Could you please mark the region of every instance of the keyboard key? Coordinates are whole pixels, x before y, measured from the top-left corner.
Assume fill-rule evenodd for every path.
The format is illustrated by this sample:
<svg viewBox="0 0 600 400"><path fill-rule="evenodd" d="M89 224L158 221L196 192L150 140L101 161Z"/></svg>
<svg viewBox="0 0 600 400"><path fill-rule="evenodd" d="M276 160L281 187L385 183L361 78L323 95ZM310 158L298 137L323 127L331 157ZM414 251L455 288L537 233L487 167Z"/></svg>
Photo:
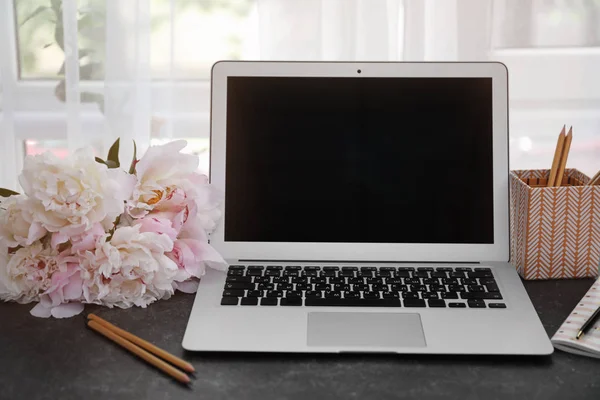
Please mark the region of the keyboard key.
<svg viewBox="0 0 600 400"><path fill-rule="evenodd" d="M342 267L342 271L358 271L358 267L346 266L344 267Z"/></svg>
<svg viewBox="0 0 600 400"><path fill-rule="evenodd" d="M448 291L453 292L464 292L467 290L461 285L448 285Z"/></svg>
<svg viewBox="0 0 600 400"><path fill-rule="evenodd" d="M489 303L488 306L490 308L506 308L506 304L502 303Z"/></svg>
<svg viewBox="0 0 600 400"><path fill-rule="evenodd" d="M238 303L238 297L223 297L221 301L221 305L237 305Z"/></svg>
<svg viewBox="0 0 600 400"><path fill-rule="evenodd" d="M485 290L483 286L477 285L469 285L468 288L469 292L484 292Z"/></svg>
<svg viewBox="0 0 600 400"><path fill-rule="evenodd" d="M345 279L342 277L331 277L333 278L328 278L328 283L331 284L343 284L345 283Z"/></svg>
<svg viewBox="0 0 600 400"><path fill-rule="evenodd" d="M453 268L447 267L440 267L435 269L437 270L435 271L442 272L452 272L453 270Z"/></svg>
<svg viewBox="0 0 600 400"><path fill-rule="evenodd" d="M248 270L246 275L249 276L262 276L262 271L260 270Z"/></svg>
<svg viewBox="0 0 600 400"><path fill-rule="evenodd" d="M280 306L302 306L302 298L298 297L294 298L282 298L280 302Z"/></svg>
<svg viewBox="0 0 600 400"><path fill-rule="evenodd" d="M467 303L470 308L486 308L485 302L481 300L468 300Z"/></svg>
<svg viewBox="0 0 600 400"><path fill-rule="evenodd" d="M426 307L426 303L425 300L417 299L404 299L403 303L404 305L404 307Z"/></svg>
<svg viewBox="0 0 600 400"><path fill-rule="evenodd" d="M476 271L472 272L468 272L467 274L469 278L492 278L493 276L492 272L490 271Z"/></svg>
<svg viewBox="0 0 600 400"><path fill-rule="evenodd" d="M262 298L260 301L260 305L263 306L277 306L278 304L278 298Z"/></svg>
<svg viewBox="0 0 600 400"><path fill-rule="evenodd" d="M409 278L411 277L411 273L408 271L399 271L395 273L395 276L401 278Z"/></svg>
<svg viewBox="0 0 600 400"><path fill-rule="evenodd" d="M339 271L340 268L336 266L326 266L322 268L324 269L322 270L327 271Z"/></svg>
<svg viewBox="0 0 600 400"><path fill-rule="evenodd" d="M317 277L319 273L319 271L313 270L305 271L307 270L303 271L302 270L301 276L304 277Z"/></svg>
<svg viewBox="0 0 600 400"><path fill-rule="evenodd" d="M442 283L446 285L457 285L459 284L459 280L455 278L442 278Z"/></svg>
<svg viewBox="0 0 600 400"><path fill-rule="evenodd" d="M369 285L363 284L357 284L353 285L353 290L356 291L368 291L369 289Z"/></svg>
<svg viewBox="0 0 600 400"><path fill-rule="evenodd" d="M270 298L279 297L283 297L283 292L278 290L268 290L266 293L266 297Z"/></svg>
<svg viewBox="0 0 600 400"><path fill-rule="evenodd" d="M429 285L429 291L434 292L446 292L446 289L444 285L436 284L432 285Z"/></svg>
<svg viewBox="0 0 600 400"><path fill-rule="evenodd" d="M323 299L307 298L305 301L305 306L327 306L358 307L400 307L401 305L400 300L396 299Z"/></svg>
<svg viewBox="0 0 600 400"><path fill-rule="evenodd" d="M488 292L499 292L499 290L498 286L494 283L489 283L485 285L485 286Z"/></svg>
<svg viewBox="0 0 600 400"><path fill-rule="evenodd" d="M308 271L318 271L322 268L319 266L307 266L303 268L305 269L303 270Z"/></svg>
<svg viewBox="0 0 600 400"><path fill-rule="evenodd" d="M263 291L259 290L249 290L246 295L246 297L262 297L263 295Z"/></svg>
<svg viewBox="0 0 600 400"><path fill-rule="evenodd" d="M241 305L258 305L258 300L260 300L256 297L247 297L241 299Z"/></svg>
<svg viewBox="0 0 600 400"><path fill-rule="evenodd" d="M412 275L419 278L427 278L429 277L429 273L427 271L423 271L419 270Z"/></svg>
<svg viewBox="0 0 600 400"><path fill-rule="evenodd" d="M325 293L325 298L332 299L330 298L337 299L341 299L342 297L342 292L336 291L330 291Z"/></svg>
<svg viewBox="0 0 600 400"><path fill-rule="evenodd" d="M277 270L271 270L267 269L264 274L265 276L278 277L281 275L281 271Z"/></svg>
<svg viewBox="0 0 600 400"><path fill-rule="evenodd" d="M488 268L482 267L480 268L474 268L474 271L490 271L491 273L491 268Z"/></svg>
<svg viewBox="0 0 600 400"><path fill-rule="evenodd" d="M399 266L398 271L415 271L415 268L413 267L400 267Z"/></svg>
<svg viewBox="0 0 600 400"><path fill-rule="evenodd" d="M380 297L380 296L379 292L371 291L364 291L363 294L363 298L366 299L379 299Z"/></svg>
<svg viewBox="0 0 600 400"><path fill-rule="evenodd" d="M252 281L252 277L240 276L229 276L226 278L226 282L231 283L251 283Z"/></svg>
<svg viewBox="0 0 600 400"><path fill-rule="evenodd" d="M424 278L423 280L423 284L430 285L432 285L439 284L439 280L435 278Z"/></svg>
<svg viewBox="0 0 600 400"><path fill-rule="evenodd" d="M490 300L502 300L502 295L498 292L470 292L464 293L465 292L461 293L461 298L464 299L469 299Z"/></svg>
<svg viewBox="0 0 600 400"><path fill-rule="evenodd" d="M348 279L348 283L353 284L364 284L364 278L356 277L358 278L350 278Z"/></svg>
<svg viewBox="0 0 600 400"><path fill-rule="evenodd" d="M421 297L424 299L437 299L439 298L437 293L433 292L425 292L421 294Z"/></svg>
<svg viewBox="0 0 600 400"><path fill-rule="evenodd" d="M436 272L432 272L431 275L432 278L445 278L447 277L447 273L446 272L434 271Z"/></svg>
<svg viewBox="0 0 600 400"><path fill-rule="evenodd" d="M325 270L321 272L321 276L324 277L335 277L336 275L336 271L332 270Z"/></svg>
<svg viewBox="0 0 600 400"><path fill-rule="evenodd" d="M458 271L453 271L455 272L451 272L450 275L451 278L464 278L466 273Z"/></svg>
<svg viewBox="0 0 600 400"><path fill-rule="evenodd" d="M445 308L446 306L446 304L444 300L441 300L431 299L427 302L429 307L434 308Z"/></svg>
<svg viewBox="0 0 600 400"><path fill-rule="evenodd" d="M299 276L301 277L294 277L291 279L291 283L299 284L300 283L308 283L308 278L303 276Z"/></svg>
<svg viewBox="0 0 600 400"><path fill-rule="evenodd" d="M353 299L360 298L360 293L358 292L345 291L343 292L344 298L349 299Z"/></svg>
<svg viewBox="0 0 600 400"><path fill-rule="evenodd" d="M300 275L300 271L298 270L284 270L283 272L283 276L286 277L296 277Z"/></svg>
<svg viewBox="0 0 600 400"><path fill-rule="evenodd" d="M302 269L301 266L286 266L285 269L287 271L300 271Z"/></svg>
<svg viewBox="0 0 600 400"><path fill-rule="evenodd" d="M291 298L302 297L302 291L298 290L290 290L286 292L286 298Z"/></svg>
<svg viewBox="0 0 600 400"><path fill-rule="evenodd" d="M226 282L225 285L225 289L231 289L250 290L254 290L256 286L252 283L235 283Z"/></svg>
<svg viewBox="0 0 600 400"><path fill-rule="evenodd" d="M371 290L374 291L388 291L388 285L380 283L379 284L375 284L371 285Z"/></svg>
<svg viewBox="0 0 600 400"><path fill-rule="evenodd" d="M271 283L271 278L267 276L257 276L253 277L253 283Z"/></svg>
<svg viewBox="0 0 600 400"><path fill-rule="evenodd" d="M420 278L407 278L404 280L405 284L421 284L421 282Z"/></svg>
<svg viewBox="0 0 600 400"><path fill-rule="evenodd" d="M251 265L247 267L248 271L253 270L262 270L266 267L262 266L255 265Z"/></svg>
<svg viewBox="0 0 600 400"><path fill-rule="evenodd" d="M259 283L257 287L258 290L272 290L275 288L275 284L271 283ZM286 285L284 284L277 284L280 285Z"/></svg>
<svg viewBox="0 0 600 400"><path fill-rule="evenodd" d="M375 276L380 277L391 277L393 272L389 271L380 270L375 273Z"/></svg>
<svg viewBox="0 0 600 400"><path fill-rule="evenodd" d="M266 270L275 270L280 271L284 268L281 266L267 266Z"/></svg>
<svg viewBox="0 0 600 400"><path fill-rule="evenodd" d="M285 284L278 284L277 289L278 290L293 290L293 284L287 283L283 283Z"/></svg>
<svg viewBox="0 0 600 400"><path fill-rule="evenodd" d="M395 284L391 286L392 291L399 292L407 292L409 291L409 287L406 285L395 285Z"/></svg>
<svg viewBox="0 0 600 400"><path fill-rule="evenodd" d="M441 298L444 299L457 299L459 298L458 293L452 292L445 292L441 293Z"/></svg>
<svg viewBox="0 0 600 400"><path fill-rule="evenodd" d="M448 306L451 308L466 308L466 304L464 303L448 303Z"/></svg>
<svg viewBox="0 0 600 400"><path fill-rule="evenodd" d="M426 286L424 285L416 285L412 284L414 285L410 285L410 288L412 292L426 292L427 290Z"/></svg>
<svg viewBox="0 0 600 400"><path fill-rule="evenodd" d="M334 284L333 286L333 290L336 291L349 291L351 290L351 286L348 284Z"/></svg>
<svg viewBox="0 0 600 400"><path fill-rule="evenodd" d="M339 276L344 277L349 277L347 278L354 277L354 271L350 271L346 270L345 271L341 271L339 274Z"/></svg>
<svg viewBox="0 0 600 400"><path fill-rule="evenodd" d="M379 277L373 277L371 278L367 278L366 281L367 284L377 284L382 283L384 282L383 278Z"/></svg>
<svg viewBox="0 0 600 400"><path fill-rule="evenodd" d="M313 289L313 285L311 284L297 284L296 286L296 290L300 291L305 290L311 290Z"/></svg>
<svg viewBox="0 0 600 400"><path fill-rule="evenodd" d="M481 285L494 284L496 284L496 282L494 278L493 277L491 278L479 278L479 281Z"/></svg>
<svg viewBox="0 0 600 400"><path fill-rule="evenodd" d="M229 270L244 270L245 268L245 266L241 265L231 265L230 267L229 265Z"/></svg>
<svg viewBox="0 0 600 400"><path fill-rule="evenodd" d="M477 280L472 278L463 278L462 280L462 284L465 285L478 285Z"/></svg>
<svg viewBox="0 0 600 400"><path fill-rule="evenodd" d="M434 271L434 268L432 267L421 267L417 268L417 271Z"/></svg>
<svg viewBox="0 0 600 400"><path fill-rule="evenodd" d="M243 297L244 295L244 290L224 290L222 296L225 297Z"/></svg>
<svg viewBox="0 0 600 400"><path fill-rule="evenodd" d="M402 292L401 294L403 299L419 299L419 297L418 293L412 292Z"/></svg>
<svg viewBox="0 0 600 400"><path fill-rule="evenodd" d="M244 270L234 270L230 269L227 274L229 276L243 276Z"/></svg>
<svg viewBox="0 0 600 400"><path fill-rule="evenodd" d="M331 285L327 284L316 284L315 286L315 290L320 291L325 290L329 290L331 289Z"/></svg>
<svg viewBox="0 0 600 400"><path fill-rule="evenodd" d="M383 298L386 299L391 299L389 298L397 299L400 297L398 292L388 292L384 291L382 295Z"/></svg>
<svg viewBox="0 0 600 400"><path fill-rule="evenodd" d="M375 271L378 269L375 267L371 267L365 266L367 267L362 267L361 266L360 271Z"/></svg>
<svg viewBox="0 0 600 400"><path fill-rule="evenodd" d="M305 296L307 299L310 298L322 298L323 296L321 291L320 290L310 291L310 290L305 292Z"/></svg>
<svg viewBox="0 0 600 400"><path fill-rule="evenodd" d="M323 277L311 277L309 281L309 283L314 284L323 284L327 283L327 278Z"/></svg>
<svg viewBox="0 0 600 400"><path fill-rule="evenodd" d="M466 267L459 267L455 268L455 271L464 272L471 272L472 270L472 268Z"/></svg>

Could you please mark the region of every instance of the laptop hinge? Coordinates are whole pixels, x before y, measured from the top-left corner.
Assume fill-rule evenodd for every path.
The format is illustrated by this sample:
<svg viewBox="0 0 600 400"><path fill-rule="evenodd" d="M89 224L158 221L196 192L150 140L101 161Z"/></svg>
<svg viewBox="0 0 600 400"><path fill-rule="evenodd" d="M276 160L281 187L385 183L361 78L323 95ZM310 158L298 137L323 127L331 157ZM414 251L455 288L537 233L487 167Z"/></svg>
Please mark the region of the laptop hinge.
<svg viewBox="0 0 600 400"><path fill-rule="evenodd" d="M270 262L293 263L364 263L362 264L371 263L381 263L388 264L386 263L403 264L481 264L481 262L465 261L396 261L376 261L354 260L300 260L296 259L292 260L278 259L239 259L238 262Z"/></svg>

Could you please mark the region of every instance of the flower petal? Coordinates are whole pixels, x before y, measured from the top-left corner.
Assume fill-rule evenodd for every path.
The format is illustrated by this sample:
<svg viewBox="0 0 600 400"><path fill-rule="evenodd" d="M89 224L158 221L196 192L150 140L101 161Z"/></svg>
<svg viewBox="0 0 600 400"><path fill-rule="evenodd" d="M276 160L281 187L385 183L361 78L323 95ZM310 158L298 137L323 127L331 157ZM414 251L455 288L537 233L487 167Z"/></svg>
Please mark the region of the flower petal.
<svg viewBox="0 0 600 400"><path fill-rule="evenodd" d="M190 294L195 293L197 292L199 284L199 280L195 279L193 279L183 282L178 282L176 283L177 287L176 287L179 291Z"/></svg>
<svg viewBox="0 0 600 400"><path fill-rule="evenodd" d="M30 312L30 314L36 317L43 318L49 318L51 315L51 308L49 308L45 307L42 303L38 303Z"/></svg>
<svg viewBox="0 0 600 400"><path fill-rule="evenodd" d="M69 318L76 315L80 314L84 309L84 304L80 303L65 303L67 304L62 304L51 309L51 313L53 317L58 318Z"/></svg>

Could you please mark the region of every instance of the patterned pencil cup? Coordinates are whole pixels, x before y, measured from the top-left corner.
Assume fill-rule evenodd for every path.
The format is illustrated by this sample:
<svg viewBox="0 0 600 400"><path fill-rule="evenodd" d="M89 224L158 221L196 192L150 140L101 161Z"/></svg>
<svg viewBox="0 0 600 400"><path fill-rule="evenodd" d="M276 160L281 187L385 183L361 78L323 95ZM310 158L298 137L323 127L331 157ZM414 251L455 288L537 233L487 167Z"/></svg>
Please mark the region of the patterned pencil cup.
<svg viewBox="0 0 600 400"><path fill-rule="evenodd" d="M550 170L518 170L510 172L511 198L510 210L511 226L511 261L523 278L528 280L597 277L600 260L600 186L584 186L591 179L576 169L566 169L561 187L546 187Z"/></svg>

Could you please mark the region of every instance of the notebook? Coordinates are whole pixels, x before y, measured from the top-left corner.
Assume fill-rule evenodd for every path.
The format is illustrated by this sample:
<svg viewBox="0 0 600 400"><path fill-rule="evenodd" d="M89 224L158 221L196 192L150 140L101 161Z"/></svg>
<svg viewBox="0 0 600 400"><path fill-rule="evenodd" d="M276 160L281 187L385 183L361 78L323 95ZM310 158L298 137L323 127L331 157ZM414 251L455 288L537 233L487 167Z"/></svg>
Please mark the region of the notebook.
<svg viewBox="0 0 600 400"><path fill-rule="evenodd" d="M552 338L551 341L555 348L563 351L585 356L600 358L600 320L598 320L590 330L578 340L576 338L577 333L584 323L594 312L600 305L600 279L598 279L581 300Z"/></svg>

